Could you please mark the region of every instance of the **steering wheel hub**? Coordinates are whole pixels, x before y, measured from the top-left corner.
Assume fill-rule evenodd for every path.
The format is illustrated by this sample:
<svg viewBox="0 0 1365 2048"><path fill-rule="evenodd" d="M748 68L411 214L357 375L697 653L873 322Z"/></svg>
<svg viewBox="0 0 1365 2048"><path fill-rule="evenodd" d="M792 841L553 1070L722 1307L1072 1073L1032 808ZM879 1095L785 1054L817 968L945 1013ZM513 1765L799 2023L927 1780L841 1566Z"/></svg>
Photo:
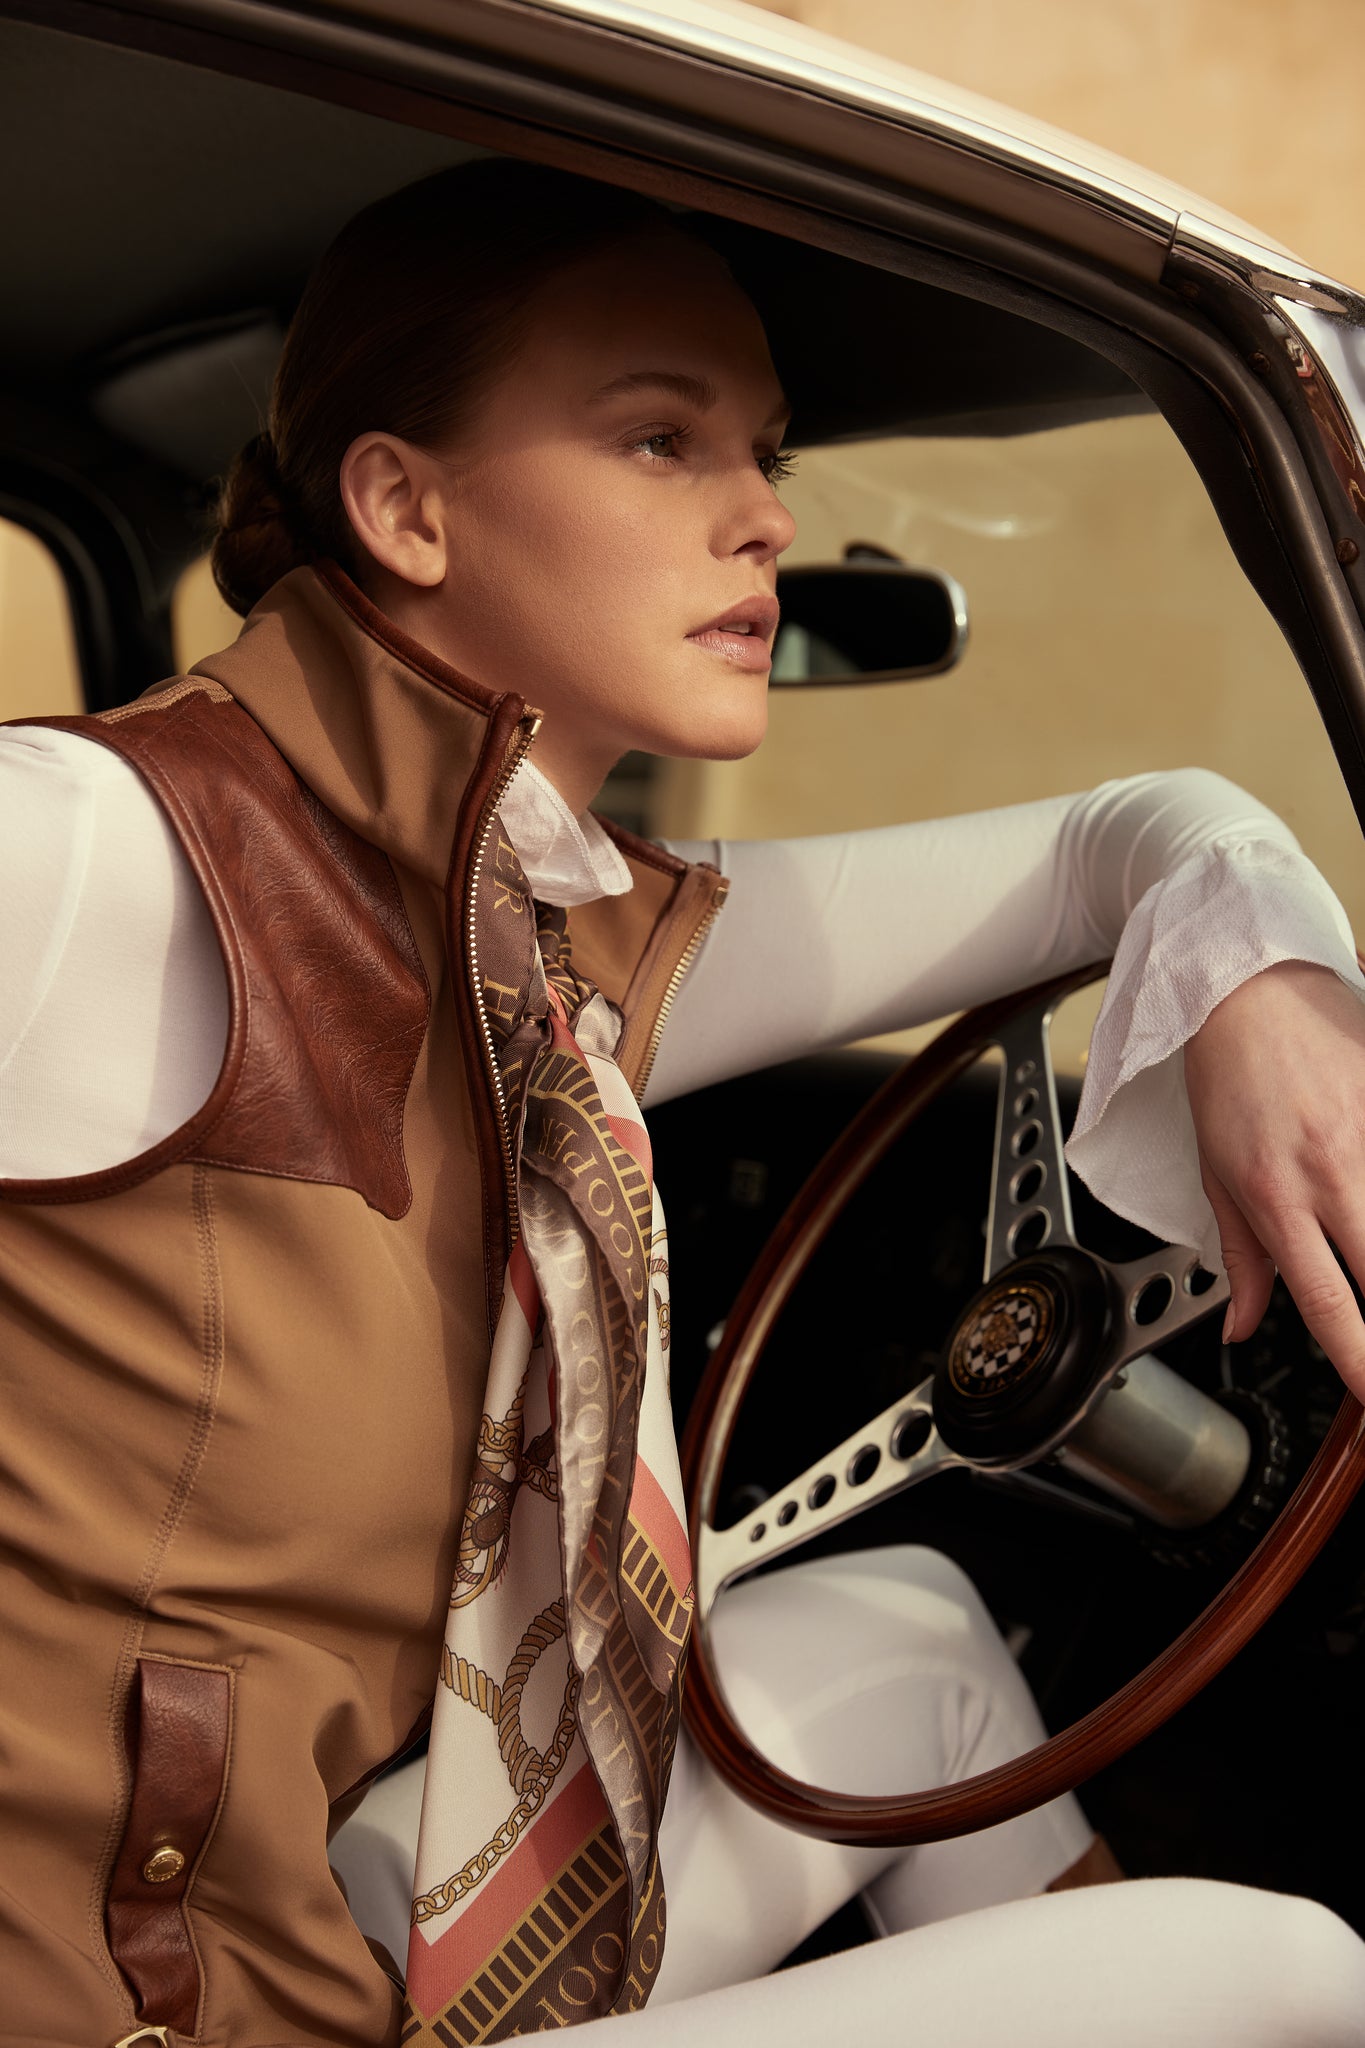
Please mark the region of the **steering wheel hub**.
<svg viewBox="0 0 1365 2048"><path fill-rule="evenodd" d="M1076 1246L1040 1252L999 1272L978 1292L960 1316L944 1350L934 1381L933 1414L939 1433L953 1451L974 1463L995 1465L1025 1462L1047 1450L1083 1410L1111 1358L1112 1301L1100 1263Z"/></svg>
<svg viewBox="0 0 1365 2048"><path fill-rule="evenodd" d="M948 1352L948 1375L954 1390L969 1399L991 1398L1041 1368L1046 1362L1058 1314L1053 1290L1033 1279L1008 1277L995 1283L975 1301L958 1326Z"/></svg>

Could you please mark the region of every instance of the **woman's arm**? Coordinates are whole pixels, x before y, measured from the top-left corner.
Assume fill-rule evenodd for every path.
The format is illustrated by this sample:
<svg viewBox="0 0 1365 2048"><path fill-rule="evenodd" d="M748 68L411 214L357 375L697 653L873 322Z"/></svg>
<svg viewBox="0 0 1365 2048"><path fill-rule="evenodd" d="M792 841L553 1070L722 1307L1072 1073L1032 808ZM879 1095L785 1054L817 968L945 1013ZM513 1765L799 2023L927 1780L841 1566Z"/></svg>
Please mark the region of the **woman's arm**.
<svg viewBox="0 0 1365 2048"><path fill-rule="evenodd" d="M216 938L198 886L158 802L125 760L84 737L48 728L10 727L0 731L0 1012L0 1178L46 1178L99 1170L134 1157L184 1122L206 1100L221 1065L227 1026L226 983Z"/></svg>
<svg viewBox="0 0 1365 2048"><path fill-rule="evenodd" d="M1312 962L1360 988L1349 929L1338 902L1279 819L1247 794L1208 770L1186 770L1109 782L1091 793L973 815L800 841L725 845L719 862L734 878L731 895L676 1003L649 1089L650 1102L786 1057L930 1019L1114 952L1114 970L1094 1036L1070 1158L1103 1201L1156 1232L1218 1258L1219 1234L1201 1182L1198 1148L1183 1076L1181 1049L1218 1004L1265 967L1291 960ZM717 858L716 846L677 849Z"/></svg>

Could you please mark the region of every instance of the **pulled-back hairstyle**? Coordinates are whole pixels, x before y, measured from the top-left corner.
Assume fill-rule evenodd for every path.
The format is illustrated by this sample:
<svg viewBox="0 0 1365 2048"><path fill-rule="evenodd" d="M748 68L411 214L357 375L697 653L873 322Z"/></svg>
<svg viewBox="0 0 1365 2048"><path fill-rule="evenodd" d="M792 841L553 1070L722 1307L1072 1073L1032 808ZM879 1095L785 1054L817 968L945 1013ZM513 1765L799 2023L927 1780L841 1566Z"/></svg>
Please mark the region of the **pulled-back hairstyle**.
<svg viewBox="0 0 1365 2048"><path fill-rule="evenodd" d="M521 318L537 286L565 266L614 242L671 225L668 211L638 196L564 173L510 160L484 159L436 173L369 206L350 221L320 260L292 319L274 381L268 428L245 446L231 468L219 502L212 562L217 587L230 605L244 615L288 570L325 555L355 570L359 551L339 493L339 465L352 439L368 430L389 432L428 449L452 443L517 345Z"/></svg>

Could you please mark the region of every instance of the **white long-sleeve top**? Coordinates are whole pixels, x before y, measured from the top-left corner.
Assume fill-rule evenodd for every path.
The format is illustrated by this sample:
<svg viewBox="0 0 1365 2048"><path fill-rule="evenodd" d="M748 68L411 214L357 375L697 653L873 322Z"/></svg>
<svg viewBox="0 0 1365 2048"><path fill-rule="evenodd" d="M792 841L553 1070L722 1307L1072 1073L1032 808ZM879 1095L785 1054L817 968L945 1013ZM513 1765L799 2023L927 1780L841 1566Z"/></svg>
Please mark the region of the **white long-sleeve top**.
<svg viewBox="0 0 1365 2048"><path fill-rule="evenodd" d="M1218 1263L1217 1234L1201 1186L1179 1051L1216 1003L1258 970L1288 958L1324 965L1364 989L1343 909L1282 822L1249 795L1210 771L1187 770L1112 781L1091 792L975 814L801 840L678 846L731 875L731 895L679 994L653 1070L647 1104L802 1053L926 1021L1113 952L1115 963L1093 1041L1069 1160L1108 1206ZM70 733L18 726L0 734L0 1178L54 1177L103 1169L133 1157L182 1124L209 1096L228 1031L226 979L207 907L163 811L137 773L112 751ZM572 903L628 885L626 871L594 820L577 821L529 763L509 790L502 815L538 895Z"/></svg>

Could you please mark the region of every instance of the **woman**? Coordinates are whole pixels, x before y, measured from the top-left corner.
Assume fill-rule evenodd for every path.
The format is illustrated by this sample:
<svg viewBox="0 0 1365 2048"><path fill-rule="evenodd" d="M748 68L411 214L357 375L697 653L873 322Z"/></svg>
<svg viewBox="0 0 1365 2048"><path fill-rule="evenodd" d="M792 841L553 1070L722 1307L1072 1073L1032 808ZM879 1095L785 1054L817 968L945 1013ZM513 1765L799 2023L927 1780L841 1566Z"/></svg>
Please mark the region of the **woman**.
<svg viewBox="0 0 1365 2048"><path fill-rule="evenodd" d="M1360 1267L1353 1195L1365 1046L1344 920L1275 820L1215 779L1153 778L972 823L736 854L733 908L716 870L594 826L585 805L622 751L739 756L763 736L775 564L793 529L775 491L785 410L756 314L716 257L645 203L522 167L488 164L427 180L353 222L310 285L280 364L271 425L230 478L215 555L221 587L251 618L235 645L121 713L7 736L12 890L3 1228L8 1444L3 1967L13 2039L110 2044L148 2027L232 2048L398 2039L400 1970L366 1945L327 1866L326 1838L430 1718L403 2040L501 2040L718 1986L706 2009L664 2004L631 2024L646 2039L830 2038L849 2011L865 2039L971 2039L999 2020L1049 2040L1365 2039L1365 1949L1320 1908L1216 1886L1138 1885L1027 1899L1092 1855L1073 1803L967 1844L871 1860L781 1835L737 1808L684 1745L665 1819L690 1588L662 1356L667 1267L637 1099L954 1002L1122 943L1081 1134L1107 1198L1142 1211L1143 1188L1104 1176L1136 1116L1166 1161L1179 1237L1202 1230L1201 1169L1234 1282L1233 1334L1255 1326L1276 1259L1349 1383L1365 1385L1365 1339L1323 1231ZM1029 1705L963 1581L895 1552L911 1692L931 1663L966 1707L937 1764L967 1773L1031 1736ZM820 1586L838 1626L886 1607L873 1562L741 1593L748 1714L804 1725L782 1668L782 1598ZM739 1989L842 1896L865 1887L891 1940L791 1979ZM806 946L852 949L857 994L812 1011ZM932 1603L963 1644L945 1677ZM1286 1047L1298 1092L1261 1065L1268 1044ZM859 927L840 911L840 874L873 915ZM662 1859L674 1932L665 1964ZM986 1903L947 1929L922 1921Z"/></svg>

